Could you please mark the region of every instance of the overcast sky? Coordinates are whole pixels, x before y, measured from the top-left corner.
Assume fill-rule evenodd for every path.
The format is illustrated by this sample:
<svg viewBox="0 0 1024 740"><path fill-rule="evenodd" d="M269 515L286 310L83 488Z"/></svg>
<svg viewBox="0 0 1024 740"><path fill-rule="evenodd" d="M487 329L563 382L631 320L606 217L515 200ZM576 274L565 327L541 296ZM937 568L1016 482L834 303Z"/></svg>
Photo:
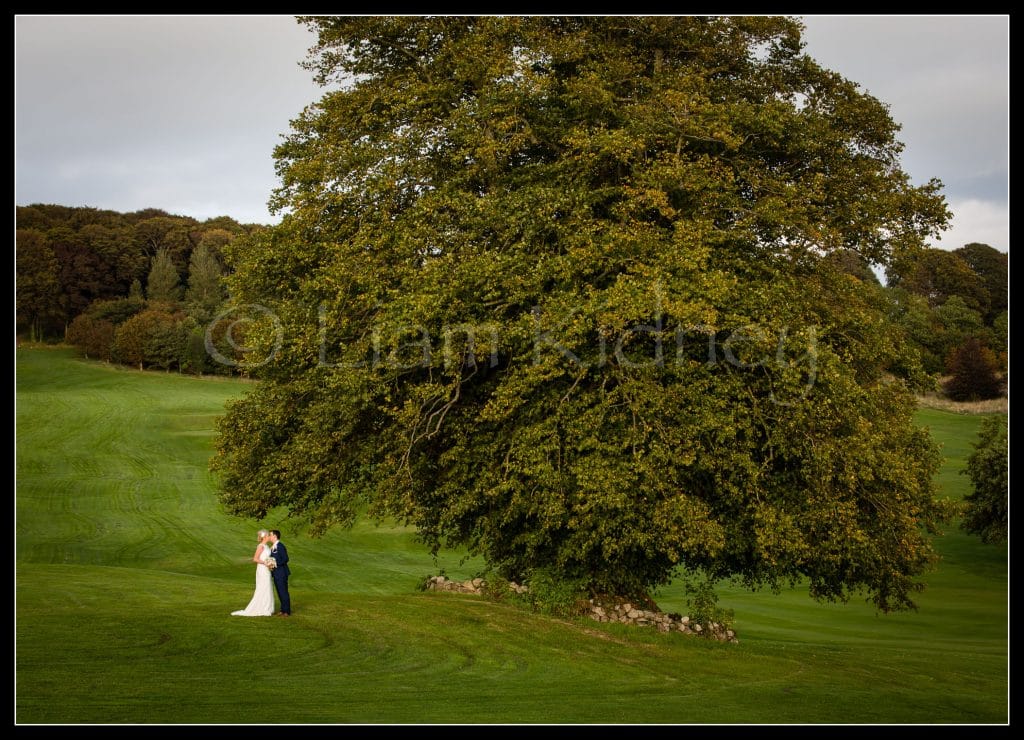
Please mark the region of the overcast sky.
<svg viewBox="0 0 1024 740"><path fill-rule="evenodd" d="M130 211L153 207L202 219L225 214L245 223L274 223L265 206L276 181L271 154L294 117L323 93L299 65L315 38L290 16L19 16L15 18L15 108L16 204L53 203ZM889 105L894 119L903 124L904 168L917 183L940 178L954 215L953 227L936 246L953 249L969 241L981 241L1005 251L1009 246L1008 203L1008 16L805 16L807 52L822 64L846 76Z"/></svg>

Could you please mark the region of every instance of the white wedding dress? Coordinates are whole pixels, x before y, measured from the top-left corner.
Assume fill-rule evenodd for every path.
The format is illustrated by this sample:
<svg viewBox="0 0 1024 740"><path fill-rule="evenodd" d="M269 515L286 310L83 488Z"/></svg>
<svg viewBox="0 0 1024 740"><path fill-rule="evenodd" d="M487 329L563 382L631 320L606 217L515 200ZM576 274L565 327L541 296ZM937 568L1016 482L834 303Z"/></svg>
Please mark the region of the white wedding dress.
<svg viewBox="0 0 1024 740"><path fill-rule="evenodd" d="M265 563L271 556L271 547L265 544L260 558L261 562L256 565L256 573L255 590L251 600L245 609L232 612L232 616L246 616L250 617L271 616L274 610L274 597L271 572Z"/></svg>

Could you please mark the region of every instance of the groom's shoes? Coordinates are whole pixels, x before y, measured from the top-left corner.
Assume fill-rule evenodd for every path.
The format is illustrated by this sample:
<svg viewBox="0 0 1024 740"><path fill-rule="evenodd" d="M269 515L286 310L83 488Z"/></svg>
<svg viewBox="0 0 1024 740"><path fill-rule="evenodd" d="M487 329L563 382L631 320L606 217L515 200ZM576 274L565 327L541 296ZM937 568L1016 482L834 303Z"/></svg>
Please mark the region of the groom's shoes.
<svg viewBox="0 0 1024 740"><path fill-rule="evenodd" d="M275 615L281 617L289 617L291 613L283 612L279 612Z"/></svg>

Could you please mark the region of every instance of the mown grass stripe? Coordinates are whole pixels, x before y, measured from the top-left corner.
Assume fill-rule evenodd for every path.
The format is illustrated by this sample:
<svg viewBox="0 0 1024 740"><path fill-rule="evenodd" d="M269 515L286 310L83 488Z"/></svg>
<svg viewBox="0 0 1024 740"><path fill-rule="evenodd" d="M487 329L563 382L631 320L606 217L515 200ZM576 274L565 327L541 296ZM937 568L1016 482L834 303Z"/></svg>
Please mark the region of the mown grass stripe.
<svg viewBox="0 0 1024 740"><path fill-rule="evenodd" d="M834 722L1001 723L1007 720L1007 551L950 529L937 543L945 559L929 578L918 612L880 616L859 599L845 605L817 604L800 587L773 594L721 587L721 604L736 610L739 646L613 625L547 618L474 597L416 592L419 579L442 568L457 578L472 576L481 563L450 552L435 563L407 529L366 524L313 541L278 512L263 523L283 529L294 564L292 595L296 613L291 620L230 618L251 596L253 535L258 524L231 518L218 508L206 466L212 450L212 423L226 401L249 388L245 383L119 369L76 360L65 349L21 348L17 352L16 633L16 722L23 723L642 722L697 723ZM923 409L918 417L944 445L948 459L939 478L945 495L961 497L969 490L967 477L958 474L982 418ZM663 608L685 612L686 596L675 583L656 597Z"/></svg>

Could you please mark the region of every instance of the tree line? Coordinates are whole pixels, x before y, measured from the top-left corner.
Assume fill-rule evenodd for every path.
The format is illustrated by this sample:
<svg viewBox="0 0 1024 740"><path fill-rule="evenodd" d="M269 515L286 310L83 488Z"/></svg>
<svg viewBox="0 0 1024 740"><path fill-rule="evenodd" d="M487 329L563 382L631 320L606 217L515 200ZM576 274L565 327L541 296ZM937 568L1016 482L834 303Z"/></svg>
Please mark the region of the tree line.
<svg viewBox="0 0 1024 740"><path fill-rule="evenodd" d="M89 357L138 366L197 373L212 372L231 373L233 365L213 361L207 347L207 327L228 300L223 278L227 271L224 250L234 240L264 228L259 225L241 224L226 215L202 221L153 208L127 213L84 207L37 204L16 208L16 330L32 341L65 340ZM223 333L214 332L213 342L225 343ZM225 345L224 352L231 354L232 348Z"/></svg>
<svg viewBox="0 0 1024 740"><path fill-rule="evenodd" d="M65 339L89 357L139 366L194 372L232 372L232 365L213 360L206 345L206 327L227 301L223 279L229 271L223 249L237 238L265 228L258 225L243 225L226 215L201 222L153 208L127 213L83 207L36 204L17 208L17 331L32 340ZM998 397L1003 391L1007 366L1008 312L1008 255L986 244L970 243L952 251L930 248L908 251L886 267L884 287L861 255L850 249L830 255L840 268L857 278L883 302L894 330L901 332L927 374L947 377L944 390L952 400L975 400ZM234 352L216 326L212 339L228 357Z"/></svg>

